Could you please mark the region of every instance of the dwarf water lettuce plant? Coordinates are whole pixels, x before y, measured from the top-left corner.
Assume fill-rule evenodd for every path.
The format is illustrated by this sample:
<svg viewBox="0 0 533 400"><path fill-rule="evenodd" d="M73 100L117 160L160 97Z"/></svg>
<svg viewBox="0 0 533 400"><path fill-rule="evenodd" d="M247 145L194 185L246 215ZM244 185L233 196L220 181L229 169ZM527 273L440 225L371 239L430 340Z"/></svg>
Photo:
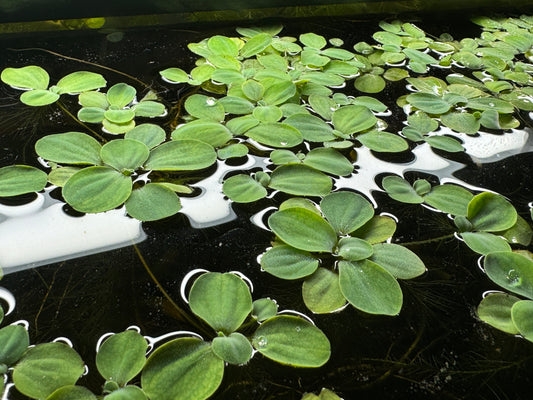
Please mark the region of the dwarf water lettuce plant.
<svg viewBox="0 0 533 400"><path fill-rule="evenodd" d="M360 195L350 192L339 191L328 195L321 200L319 209L311 202L289 201L281 205L279 210L269 216L268 225L276 235L276 243L261 256L261 266L265 271L284 279L304 279L302 290L304 302L311 311L318 313L332 312L344 306L347 301L357 309L373 314L396 315L401 309L403 295L397 279L411 279L425 272L425 265L415 254L406 248L396 244L385 243L394 233L396 226L390 217L376 216L370 203Z"/></svg>
<svg viewBox="0 0 533 400"><path fill-rule="evenodd" d="M104 380L102 396L106 399L141 399L164 400L169 399L202 400L211 396L218 388L222 380L226 364L244 365L251 360L255 352L275 361L287 365L312 368L319 367L328 361L330 354L330 343L324 334L312 322L298 315L278 314L277 304L272 300L265 298L252 301L250 289L243 279L232 273L215 273L207 272L197 278L190 289L188 300L192 313L206 323L212 331L206 331L211 340L203 340L200 335L183 337L160 343L133 330L104 336L97 349L96 368ZM75 384L84 372L84 364L77 352L66 344L59 341L30 346L27 330L22 325L10 325L0 329L0 371L4 374L8 373L17 390L32 399L58 400L68 398L87 400L97 400L96 396L89 390ZM136 385L134 380L140 373L140 386ZM154 351L149 351L149 346L158 346Z"/></svg>

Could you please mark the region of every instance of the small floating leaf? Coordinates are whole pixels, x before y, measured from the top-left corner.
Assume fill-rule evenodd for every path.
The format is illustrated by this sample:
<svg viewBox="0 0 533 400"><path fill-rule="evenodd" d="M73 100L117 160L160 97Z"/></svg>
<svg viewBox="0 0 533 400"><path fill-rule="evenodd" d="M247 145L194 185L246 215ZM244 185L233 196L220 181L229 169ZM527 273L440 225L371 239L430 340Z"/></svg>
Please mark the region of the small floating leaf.
<svg viewBox="0 0 533 400"><path fill-rule="evenodd" d="M89 213L96 213L110 210L123 204L130 195L132 186L131 178L124 175L109 167L95 166L82 169L71 176L63 188L62 193L65 201L73 207L77 211Z"/></svg>
<svg viewBox="0 0 533 400"><path fill-rule="evenodd" d="M339 261L339 278L341 290L348 301L356 308L368 313L374 314L395 315L399 313L403 302L403 297L400 286L394 277L390 273L380 266L375 263L368 260L353 262Z"/></svg>
<svg viewBox="0 0 533 400"><path fill-rule="evenodd" d="M148 159L145 164L145 169L160 170L197 170L209 167L216 161L216 152L212 146L199 140L185 139L182 139L164 143L155 148L151 151Z"/></svg>
<svg viewBox="0 0 533 400"><path fill-rule="evenodd" d="M271 44L272 38L271 34L265 33L259 33L249 39L240 50L240 56L246 58L253 56L261 52Z"/></svg>
<svg viewBox="0 0 533 400"><path fill-rule="evenodd" d="M341 237L338 242L336 251L339 256L346 260L351 261L357 261L365 259L371 256L373 252L373 248L371 244L362 239L354 237Z"/></svg>
<svg viewBox="0 0 533 400"><path fill-rule="evenodd" d="M307 166L299 164L294 164L290 165L283 165L275 169L271 175L271 179L268 186L273 189L279 190L287 193L299 196L325 196L331 191L332 185L331 179L326 175L321 172Z"/></svg>
<svg viewBox="0 0 533 400"><path fill-rule="evenodd" d="M523 300L517 302L513 304L511 311L512 320L514 324L517 328L519 332L523 337L533 343L533 301L529 300Z"/></svg>
<svg viewBox="0 0 533 400"><path fill-rule="evenodd" d="M166 137L166 133L162 128L154 124L146 123L144 124L138 125L133 129L127 132L124 137L126 139L133 139L143 143L150 149L160 144L164 141Z"/></svg>
<svg viewBox="0 0 533 400"><path fill-rule="evenodd" d="M462 232L461 236L469 248L475 252L480 254L485 255L491 252L498 251L506 251L510 252L511 248L505 239L493 234L486 232Z"/></svg>
<svg viewBox="0 0 533 400"><path fill-rule="evenodd" d="M22 194L40 191L46 186L48 179L46 173L34 167L23 165L12 165L0 168L0 197L16 196Z"/></svg>
<svg viewBox="0 0 533 400"><path fill-rule="evenodd" d="M387 132L381 131L371 131L356 136L358 141L368 148L374 151L381 152L401 152L407 150L409 147L407 142L401 137L397 135Z"/></svg>
<svg viewBox="0 0 533 400"><path fill-rule="evenodd" d="M41 399L46 398L59 388L69 385L74 385L84 371L84 365L79 355L70 347L64 343L54 342L37 345L29 349L15 367L13 371L13 379L18 391L27 396L36 399Z"/></svg>
<svg viewBox="0 0 533 400"><path fill-rule="evenodd" d="M268 298L263 298L254 301L253 304L252 314L257 320L261 322L265 320L275 316L278 310L278 306L276 302Z"/></svg>
<svg viewBox="0 0 533 400"><path fill-rule="evenodd" d="M123 386L137 375L142 369L146 360L146 353L148 345L145 338L137 332L132 330L126 331L112 335L103 342L96 356L96 365L100 373L106 380L116 382L119 386Z"/></svg>
<svg viewBox="0 0 533 400"><path fill-rule="evenodd" d="M291 208L280 211L277 211L269 217L268 222L269 226L276 235L286 243L298 249L314 252L331 252L337 241L337 236L330 224L317 214L309 210L302 208Z"/></svg>
<svg viewBox="0 0 533 400"><path fill-rule="evenodd" d="M307 154L303 161L304 164L324 172L336 175L343 176L351 174L354 168L353 164L345 157L335 149L319 147L312 150Z"/></svg>
<svg viewBox="0 0 533 400"><path fill-rule="evenodd" d="M351 235L365 240L371 244L379 243L385 241L391 237L394 233L396 229L396 223L392 218L384 216L374 216L366 223L360 228L353 232Z"/></svg>
<svg viewBox="0 0 533 400"><path fill-rule="evenodd" d="M197 94L193 94L186 99L184 106L187 112L196 118L209 120L220 121L224 120L224 107L214 98L203 95Z"/></svg>
<svg viewBox="0 0 533 400"><path fill-rule="evenodd" d="M386 82L381 76L373 74L365 74L360 76L355 79L354 84L355 88L360 91L366 93L377 93L382 92L386 85Z"/></svg>
<svg viewBox="0 0 533 400"><path fill-rule="evenodd" d="M507 333L514 334L520 333L513 322L511 316L511 310L513 305L521 299L506 293L492 293L483 298L478 307L477 310L478 317L483 321L496 328Z"/></svg>
<svg viewBox="0 0 533 400"><path fill-rule="evenodd" d="M256 201L267 196L267 190L263 185L249 176L250 175L239 174L226 179L223 184L223 190L224 194L237 203L247 203Z"/></svg>
<svg viewBox="0 0 533 400"><path fill-rule="evenodd" d="M47 397L46 400L97 400L97 397L88 389L84 387L80 386L71 385L67 385L60 388ZM110 399L110 396L106 396L106 399ZM118 397L115 398L118 399Z"/></svg>
<svg viewBox="0 0 533 400"><path fill-rule="evenodd" d="M398 279L411 279L421 275L427 270L422 260L412 251L400 245L388 243L379 243L373 245L373 253L369 258L369 260L377 264L386 270Z"/></svg>
<svg viewBox="0 0 533 400"><path fill-rule="evenodd" d="M344 235L349 234L361 227L372 218L374 214L374 210L372 206L365 198L358 194L351 192L342 191L332 193L324 197L320 203L320 207L326 218L339 235Z"/></svg>
<svg viewBox="0 0 533 400"><path fill-rule="evenodd" d="M491 252L485 256L484 267L485 271L491 280L505 289L523 296L533 299L533 260L521 254L507 251Z"/></svg>
<svg viewBox="0 0 533 400"><path fill-rule="evenodd" d="M213 339L212 348L213 353L230 364L236 364L234 365L244 364L250 360L252 356L253 349L251 344L245 336L238 332L234 332L227 336L220 336Z"/></svg>
<svg viewBox="0 0 533 400"><path fill-rule="evenodd" d="M406 99L409 103L418 109L431 114L443 114L447 112L451 107L449 103L444 100L440 97L430 93L417 92L419 93L414 93L407 96Z"/></svg>
<svg viewBox="0 0 533 400"><path fill-rule="evenodd" d="M16 88L29 89L39 89L44 90L48 88L49 80L49 75L44 69L38 66L31 65L19 68L5 68L0 75L0 79L5 83Z"/></svg>
<svg viewBox="0 0 533 400"><path fill-rule="evenodd" d="M21 102L27 105L32 106L42 106L51 104L58 100L60 96L59 95L48 90L36 89L38 90L33 90L27 91L21 94L20 98Z"/></svg>
<svg viewBox="0 0 533 400"><path fill-rule="evenodd" d="M195 280L189 294L189 301L191 310L198 316L204 320L216 331L221 331L228 335L238 329L252 310L252 301L249 288L243 280L234 274L228 273L205 273Z"/></svg>
<svg viewBox="0 0 533 400"><path fill-rule="evenodd" d="M298 113L290 116L283 121L284 123L297 129L302 135L304 139L313 142L324 142L332 140L336 138L330 125L326 124L323 120L313 115L300 113ZM311 94L310 98L314 96Z"/></svg>
<svg viewBox="0 0 533 400"><path fill-rule="evenodd" d="M136 94L136 90L131 86L124 83L119 83L114 85L108 90L107 95L107 100L111 106L116 106L119 110L123 108L133 101Z"/></svg>
<svg viewBox="0 0 533 400"><path fill-rule="evenodd" d="M105 86L107 82L102 75L96 73L85 71L78 71L67 75L58 81L57 86L59 89L59 94L68 93L79 93L94 90Z"/></svg>
<svg viewBox="0 0 533 400"><path fill-rule="evenodd" d="M149 357L141 376L141 383L143 390L150 399L169 400L181 399L186 400L204 400L211 396L219 386L222 380L224 371L224 361L214 354L209 344L195 338L180 338L168 342L156 349Z"/></svg>
<svg viewBox="0 0 533 400"><path fill-rule="evenodd" d="M327 362L331 353L329 341L322 331L307 321L299 317L283 315L274 317L263 322L255 332L252 339L252 343L256 350L265 356L279 363L300 367L317 367L321 366Z"/></svg>
<svg viewBox="0 0 533 400"><path fill-rule="evenodd" d="M297 249L291 246L285 245L277 245L266 251L261 258L261 268L267 272L281 279L297 279L311 275L318 268L319 260L307 251Z"/></svg>
<svg viewBox="0 0 533 400"><path fill-rule="evenodd" d="M231 132L222 124L208 120L203 119L199 119L177 127L172 133L171 136L173 140L184 139L192 139L199 140L214 147L224 146L232 137Z"/></svg>
<svg viewBox="0 0 533 400"><path fill-rule="evenodd" d="M473 196L468 190L459 186L448 184L444 184L432 187L431 191L424 196L424 202L437 209L446 213L449 213L453 215L460 215L467 216L467 211L468 203L472 200Z"/></svg>
<svg viewBox="0 0 533 400"><path fill-rule="evenodd" d="M468 205L467 214L467 218L472 224L474 229L480 231L499 231L507 229L511 227L516 223L517 217L517 213L514 207L502 196L489 192L484 192L473 197Z"/></svg>
<svg viewBox="0 0 533 400"><path fill-rule="evenodd" d="M29 338L28 333L24 327L20 325L9 325L0 329L0 364L3 364L9 367L16 363L21 357L27 349L29 345Z"/></svg>
<svg viewBox="0 0 533 400"><path fill-rule="evenodd" d="M302 294L304 302L307 308L313 312L318 314L329 313L333 312L341 308L346 304L346 300L340 289L338 274L326 268L318 268L315 273L306 279L302 286Z"/></svg>
<svg viewBox="0 0 533 400"><path fill-rule="evenodd" d="M183 70L182 69L173 67L174 68L168 68L159 72L162 77L173 83L180 83L187 82L189 81L189 77L187 73Z"/></svg>
<svg viewBox="0 0 533 400"><path fill-rule="evenodd" d="M121 172L124 171L133 171L141 166L147 159L150 153L148 148L145 144L133 139L117 139L108 142L100 149L100 156L103 162Z"/></svg>
<svg viewBox="0 0 533 400"><path fill-rule="evenodd" d="M140 188L133 190L125 203L126 209L129 215L141 221L152 221L157 220L171 216L177 213L181 208L180 200L174 191L160 183L149 183Z"/></svg>
<svg viewBox="0 0 533 400"><path fill-rule="evenodd" d="M454 112L441 115L441 121L444 125L453 130L471 135L475 135L479 131L480 127L480 121L472 114L464 112Z"/></svg>
<svg viewBox="0 0 533 400"><path fill-rule="evenodd" d="M245 135L262 144L278 148L288 148L293 147L299 144L304 140L299 130L289 125L282 123L262 123L245 132Z"/></svg>
<svg viewBox="0 0 533 400"><path fill-rule="evenodd" d="M418 194L412 186L404 179L397 176L388 176L383 179L382 184L388 195L392 198L400 202L416 204L424 202L424 198Z"/></svg>
<svg viewBox="0 0 533 400"><path fill-rule="evenodd" d="M332 121L336 129L348 135L366 130L374 126L377 121L377 119L367 107L359 105L347 105L349 106L344 106L333 112Z"/></svg>
<svg viewBox="0 0 533 400"><path fill-rule="evenodd" d="M35 145L35 150L39 156L46 160L59 163L74 164L90 164L97 165L101 163L100 152L101 146L95 139L88 135L80 132L68 132L66 133L48 135L38 140Z"/></svg>

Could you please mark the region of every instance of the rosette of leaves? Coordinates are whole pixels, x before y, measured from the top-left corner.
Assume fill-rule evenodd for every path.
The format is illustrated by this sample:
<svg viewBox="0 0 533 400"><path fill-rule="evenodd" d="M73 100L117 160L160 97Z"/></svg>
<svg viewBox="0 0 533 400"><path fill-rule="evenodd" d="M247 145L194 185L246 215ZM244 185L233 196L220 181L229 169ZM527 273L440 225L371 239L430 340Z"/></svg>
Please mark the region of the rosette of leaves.
<svg viewBox="0 0 533 400"><path fill-rule="evenodd" d="M519 334L529 341L533 342L533 258L531 253L527 251L510 252L506 251L495 251L486 255L483 264L486 274L492 281L512 294L501 292L493 292L484 297L477 309L478 318L501 331L515 335Z"/></svg>
<svg viewBox="0 0 533 400"><path fill-rule="evenodd" d="M19 392L32 399L45 399L52 400L59 399L57 392L65 387L73 387L85 370L84 364L77 352L67 345L59 342L46 343L30 346L28 333L23 326L14 324L3 327L0 331L0 369L2 376L0 380L0 394L4 393L4 375L7 375L7 382L12 381ZM86 389L80 388L93 397L75 397L84 400L92 400L97 398Z"/></svg>
<svg viewBox="0 0 533 400"><path fill-rule="evenodd" d="M139 173L152 171L192 171L207 168L216 161L216 153L213 147L206 143L191 139L175 140L163 143L166 135L161 128L148 124L129 131L123 139L112 140L103 145L87 134L76 132L70 132L45 136L37 141L35 147L37 154L47 161L57 166L48 175L49 182L61 187L64 200L77 211L88 213L96 213L110 210L125 204L126 210L132 217L145 221L165 218L178 212L181 207L177 192L189 191L186 187L163 181L149 182L141 186L132 182Z"/></svg>
<svg viewBox="0 0 533 400"><path fill-rule="evenodd" d="M315 313L330 313L341 308L348 302L357 309L372 314L397 315L402 307L403 295L397 279L411 279L425 272L424 263L411 251L401 245L385 243L394 233L396 226L391 218L374 215L374 210L369 202L361 196L352 192L334 192L324 197L319 206L306 199L291 199L282 204L279 209L268 218L268 225L276 236L275 244L261 256L261 267L270 274L283 279L303 279L302 295L306 306Z"/></svg>
<svg viewBox="0 0 533 400"><path fill-rule="evenodd" d="M110 133L119 134L125 133L135 127L135 117L155 117L164 115L166 112L164 105L153 100L154 96L150 94L138 102L135 101L136 93L136 89L131 86L124 83L119 83L112 86L105 94L97 91L84 92L79 95L79 103L83 106L78 112L78 119L84 122L95 123L102 123L104 129Z"/></svg>
<svg viewBox="0 0 533 400"><path fill-rule="evenodd" d="M441 211L453 215L455 224L460 236L471 250L483 255L494 251L511 251L510 242L526 246L531 243L533 232L528 223L518 215L514 207L503 197L494 193L486 192L474 196L467 190L459 186L448 184L437 185L433 186L425 179L418 179L412 185L404 179L397 176L386 176L382 182L383 187L391 198L404 203L417 204L424 203Z"/></svg>
<svg viewBox="0 0 533 400"><path fill-rule="evenodd" d="M27 105L34 106L42 106L51 104L57 101L61 94L75 94L89 91L106 86L106 80L99 74L86 71L80 71L74 72L65 76L58 81L56 85L49 86L50 79L49 75L43 68L33 65L17 68L5 68L0 75L0 79L5 83L15 88L26 91L20 97L21 102Z"/></svg>
<svg viewBox="0 0 533 400"><path fill-rule="evenodd" d="M207 323L217 335L211 342L196 338L187 337L169 341L156 349L149 357L142 371L141 378L142 389L150 399L159 400L181 399L188 400L204 400L214 393L222 381L226 363L240 365L247 363L253 356L254 350L266 357L283 364L300 367L320 367L330 358L330 343L322 331L306 320L297 316L277 315L277 306L272 300L266 299L252 300L249 287L240 277L230 273L214 273L208 272L197 278L191 288L189 295L189 305L193 313ZM258 326L250 336L246 336L238 330L252 324Z"/></svg>
<svg viewBox="0 0 533 400"><path fill-rule="evenodd" d="M447 76L448 83L438 78L433 77L417 78L408 78L409 83L418 91L409 95L400 97L397 102L402 106L409 104L412 112L418 110L423 112L435 122L431 122L426 117L423 121L411 120L408 127L403 129L403 134L411 140L423 140L423 135L430 129L436 130L438 122L455 131L473 135L477 134L481 127L499 130L517 128L521 123L512 115L516 109L511 102L492 96L488 93L483 85L472 79L459 74L452 74ZM431 140L427 140L432 146Z"/></svg>

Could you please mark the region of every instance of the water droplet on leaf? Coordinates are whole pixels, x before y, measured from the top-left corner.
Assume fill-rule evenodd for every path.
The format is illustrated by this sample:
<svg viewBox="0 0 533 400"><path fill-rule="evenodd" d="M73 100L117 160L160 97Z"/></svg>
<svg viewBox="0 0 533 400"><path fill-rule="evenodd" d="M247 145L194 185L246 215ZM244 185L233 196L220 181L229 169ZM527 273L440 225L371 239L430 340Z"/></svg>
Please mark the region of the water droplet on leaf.
<svg viewBox="0 0 533 400"><path fill-rule="evenodd" d="M257 348L265 348L267 344L267 338L263 336L260 336L257 341Z"/></svg>
<svg viewBox="0 0 533 400"><path fill-rule="evenodd" d="M511 286L518 286L522 283L522 279L517 271L513 269L510 269L508 273L506 277L506 278L508 282Z"/></svg>
<svg viewBox="0 0 533 400"><path fill-rule="evenodd" d="M215 101L216 102L214 98L210 97L208 99L207 97L206 103L208 106L212 106L215 105Z"/></svg>

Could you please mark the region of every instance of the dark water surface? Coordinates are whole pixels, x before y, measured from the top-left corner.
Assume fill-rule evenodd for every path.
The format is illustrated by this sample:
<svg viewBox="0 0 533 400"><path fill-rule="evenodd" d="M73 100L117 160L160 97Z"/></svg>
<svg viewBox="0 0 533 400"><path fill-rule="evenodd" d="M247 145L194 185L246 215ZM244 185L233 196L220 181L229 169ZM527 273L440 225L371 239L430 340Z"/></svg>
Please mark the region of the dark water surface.
<svg viewBox="0 0 533 400"><path fill-rule="evenodd" d="M426 241L453 233L453 222L445 216L416 205L399 204L380 192L373 192L379 212L394 214L400 221L392 242L405 243L422 258L429 270L423 277L401 283L405 303L399 317L371 316L348 307L340 313L311 317L332 342L332 358L324 367L317 369L297 369L281 366L256 355L247 366L227 366L224 380L213 399L300 399L303 393L328 387L347 399L530 399L533 392L533 343L500 332L477 320L474 311L485 291L497 288L477 266L477 257L455 239ZM282 198L276 197L250 205L232 205L237 218L230 222L201 229L193 229L183 213L159 222L143 223L147 239L137 245L30 269L6 275L0 283L16 297L16 310L7 317L5 323L27 319L32 344L49 341L59 336L68 337L89 367L90 373L78 382L100 394L103 382L94 366L95 345L106 332L119 332L132 325L139 326L142 334L154 337L177 330L198 330L182 319L162 290L180 307L187 309L179 294L181 281L188 272L196 268L223 272L237 270L249 277L254 285L253 299L267 296L276 299L281 309L292 309L309 314L301 300L301 282L282 281L260 271L257 258L269 245L274 236L251 221L250 217L267 207L278 205ZM39 65L49 71L52 83L68 73L79 70L92 70L103 74L110 85L123 81L141 90L141 84L116 73L38 50L19 51L26 48L42 48L109 67L134 76L152 87L170 105L180 100L189 89L166 84L160 80L158 71L174 65L190 71L197 57L187 50L186 45L217 33L234 35L234 26L180 26L126 31L122 40L115 43L108 41L104 32L76 31L44 35L31 34L0 38L0 68ZM33 148L35 141L44 135L82 129L54 105L37 109L18 103L19 92L1 84L0 89L0 166L18 163L37 165ZM524 217L527 204L533 200L533 151L493 162L479 164L466 155L439 154L465 165L454 176L472 185L496 191L509 198ZM329 37L341 37L348 47L361 40L371 41L370 35L378 29L377 21L333 20L286 22L283 34L297 36L310 30ZM479 35L479 30L471 23L460 21L451 26L444 22L424 19L418 24L429 33L451 32L455 37ZM401 129L402 116L387 118L394 130ZM76 97L63 96L67 107L77 111ZM432 177L431 172L420 171L408 174ZM162 124L170 124L175 116L171 113ZM23 398L13 393L11 399Z"/></svg>

